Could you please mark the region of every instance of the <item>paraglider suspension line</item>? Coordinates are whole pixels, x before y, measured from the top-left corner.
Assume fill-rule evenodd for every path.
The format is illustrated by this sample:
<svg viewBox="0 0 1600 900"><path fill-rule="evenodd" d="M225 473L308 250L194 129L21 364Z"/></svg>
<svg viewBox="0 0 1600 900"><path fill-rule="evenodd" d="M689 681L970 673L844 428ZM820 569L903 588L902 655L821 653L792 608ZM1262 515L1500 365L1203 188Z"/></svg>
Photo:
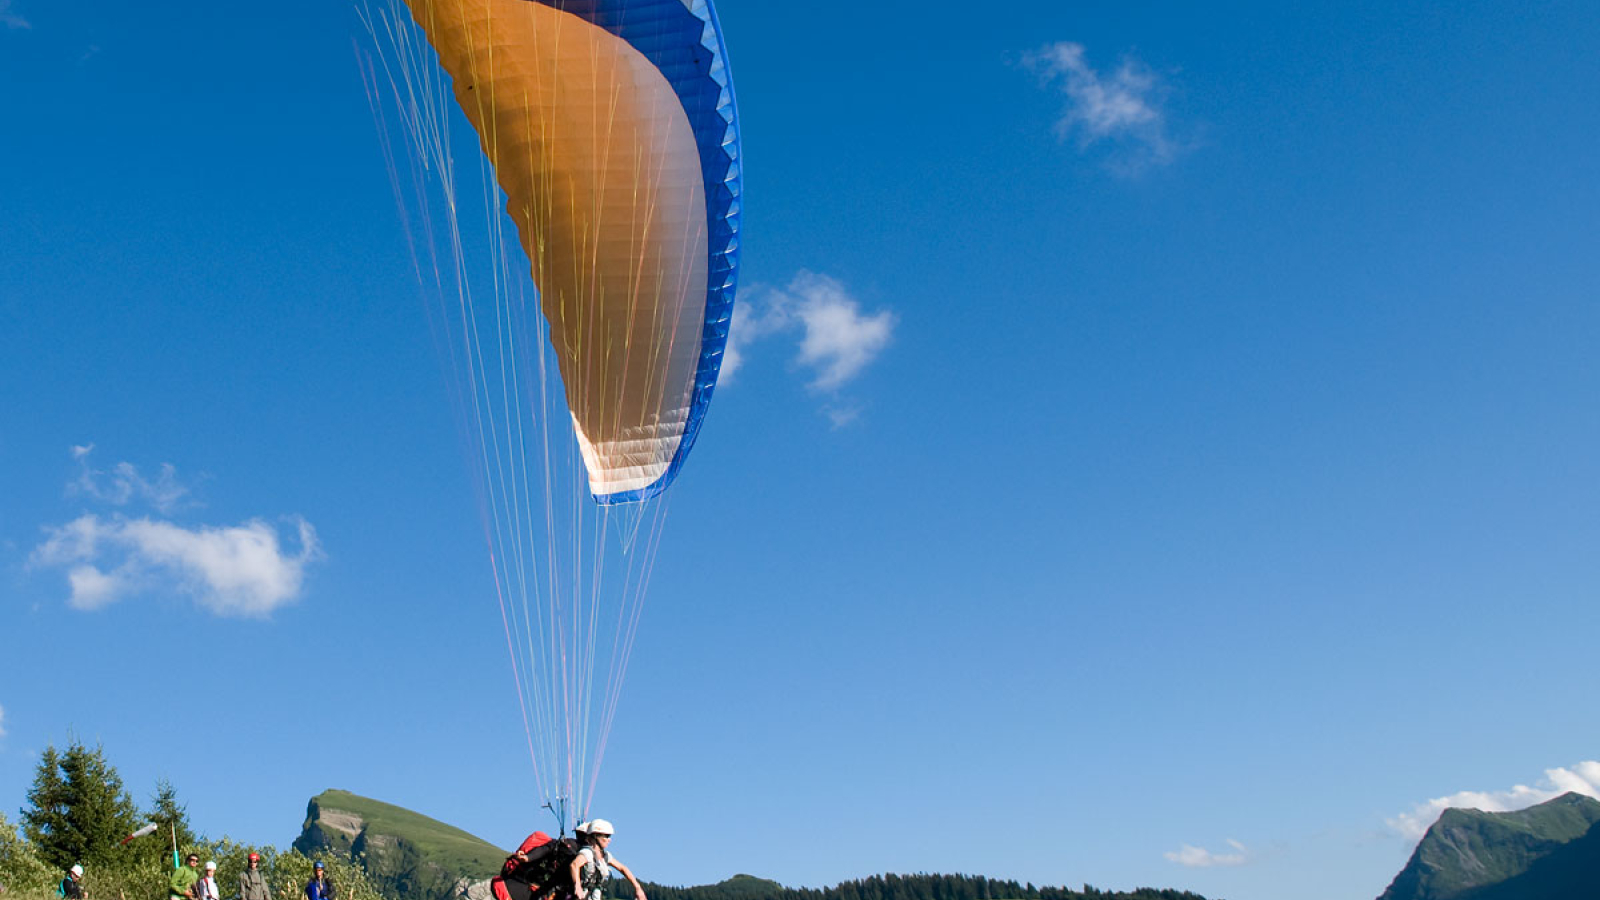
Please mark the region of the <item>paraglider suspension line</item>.
<svg viewBox="0 0 1600 900"><path fill-rule="evenodd" d="M550 811L557 821L558 827L558 837L565 837L566 829L567 797L558 797L543 804L544 808Z"/></svg>

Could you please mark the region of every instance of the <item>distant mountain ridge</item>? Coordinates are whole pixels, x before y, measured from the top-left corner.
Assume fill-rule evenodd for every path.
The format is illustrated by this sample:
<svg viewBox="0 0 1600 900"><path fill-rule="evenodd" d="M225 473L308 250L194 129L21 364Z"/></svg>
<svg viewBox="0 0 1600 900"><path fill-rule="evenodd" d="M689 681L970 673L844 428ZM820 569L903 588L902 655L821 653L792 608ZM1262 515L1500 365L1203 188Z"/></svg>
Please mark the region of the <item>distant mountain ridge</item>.
<svg viewBox="0 0 1600 900"><path fill-rule="evenodd" d="M1600 802L1572 792L1518 812L1491 813L1466 809L1449 809L1430 827L1410 860L1378 900L1589 900L1600 897L1600 809Z"/></svg>
<svg viewBox="0 0 1600 900"><path fill-rule="evenodd" d="M915 875L887 874L849 881L824 889L788 888L773 882L742 875L715 885L685 888L664 887L645 883L649 900L1206 900L1201 895L1172 889L1138 888L1131 891L1103 891L1084 884L1082 892L1060 887L1038 886L980 876L919 874ZM629 896L625 891L611 890L607 895L623 900Z"/></svg>
<svg viewBox="0 0 1600 900"><path fill-rule="evenodd" d="M294 849L305 855L336 854L362 866L373 885L389 900L460 900L466 882L477 882L467 900L483 893L483 880L497 873L508 852L459 829L403 808L339 790L328 790L312 798ZM672 887L643 882L650 900L1092 900L1207 900L1199 894L1167 889L1141 888L1126 892L1104 891L1085 886L1083 892L968 875L877 875L822 889L788 888L776 882L741 873L717 884L692 887ZM631 900L631 890L623 882L606 891L609 898Z"/></svg>

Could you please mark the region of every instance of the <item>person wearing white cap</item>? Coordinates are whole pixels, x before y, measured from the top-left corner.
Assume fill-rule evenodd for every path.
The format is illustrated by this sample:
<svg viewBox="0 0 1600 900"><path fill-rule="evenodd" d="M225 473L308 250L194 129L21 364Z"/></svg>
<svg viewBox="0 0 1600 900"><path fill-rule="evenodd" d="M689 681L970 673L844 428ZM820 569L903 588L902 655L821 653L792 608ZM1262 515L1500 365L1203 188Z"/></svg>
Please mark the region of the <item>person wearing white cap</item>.
<svg viewBox="0 0 1600 900"><path fill-rule="evenodd" d="M570 874L576 900L603 900L604 887L611 877L611 869L618 871L629 881L635 892L634 900L647 900L644 890L632 872L608 851L615 830L608 820L596 819L581 824L575 828L580 844L579 854L572 861Z"/></svg>
<svg viewBox="0 0 1600 900"><path fill-rule="evenodd" d="M82 881L84 870L81 864L75 864L70 869L58 888L58 895L67 900L83 900L84 896Z"/></svg>
<svg viewBox="0 0 1600 900"><path fill-rule="evenodd" d="M196 881L192 889L193 900L221 900L218 885L215 877L217 866L214 861L206 861L203 876Z"/></svg>

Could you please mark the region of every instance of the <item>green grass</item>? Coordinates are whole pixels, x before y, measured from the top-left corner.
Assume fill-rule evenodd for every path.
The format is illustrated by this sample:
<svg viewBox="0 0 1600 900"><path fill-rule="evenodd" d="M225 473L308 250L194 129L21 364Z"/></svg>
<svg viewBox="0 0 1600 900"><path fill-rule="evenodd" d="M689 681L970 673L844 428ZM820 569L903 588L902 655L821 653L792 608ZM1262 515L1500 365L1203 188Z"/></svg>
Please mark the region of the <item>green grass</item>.
<svg viewBox="0 0 1600 900"><path fill-rule="evenodd" d="M369 835L393 836L407 843L419 856L453 875L468 875L477 879L496 873L509 852L463 830L407 809L340 790L326 790L311 800L321 811L351 813L362 818ZM313 824L309 817L305 824Z"/></svg>

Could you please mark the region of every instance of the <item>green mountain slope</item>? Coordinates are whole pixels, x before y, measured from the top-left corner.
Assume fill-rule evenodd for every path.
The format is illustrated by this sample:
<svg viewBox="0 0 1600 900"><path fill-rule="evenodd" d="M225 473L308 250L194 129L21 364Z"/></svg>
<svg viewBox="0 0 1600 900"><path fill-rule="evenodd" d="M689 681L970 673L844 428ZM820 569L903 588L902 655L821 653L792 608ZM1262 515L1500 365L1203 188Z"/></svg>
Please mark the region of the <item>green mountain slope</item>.
<svg viewBox="0 0 1600 900"><path fill-rule="evenodd" d="M292 847L308 856L338 854L364 867L374 886L390 900L457 900L456 884L462 877L479 882L498 872L507 852L465 832L409 810L341 791L328 790L310 800L301 835ZM1180 891L1143 888L1128 892L1099 891L1086 887L1083 892L966 875L883 875L844 883L824 889L791 889L773 881L742 874L717 884L692 887L669 887L645 882L650 900L1206 900L1199 895ZM632 900L631 888L618 881L607 890L607 898ZM473 893L482 895L482 884Z"/></svg>
<svg viewBox="0 0 1600 900"><path fill-rule="evenodd" d="M1571 792L1528 809L1505 813L1487 813L1475 810L1447 809L1429 829L1408 863L1378 900L1534 900L1600 897L1600 830L1594 827L1600 820L1600 802Z"/></svg>
<svg viewBox="0 0 1600 900"><path fill-rule="evenodd" d="M376 887L393 900L437 900L450 895L456 882L463 876L477 882L496 873L508 852L460 829L403 808L338 790L327 790L310 800L300 836L293 842L293 848L308 856L340 855L362 865Z"/></svg>
<svg viewBox="0 0 1600 900"><path fill-rule="evenodd" d="M1470 890L1461 895L1461 900L1550 900L1597 900L1600 896L1600 827L1594 827L1585 836L1560 847L1547 856L1536 861L1523 873L1500 883Z"/></svg>
<svg viewBox="0 0 1600 900"><path fill-rule="evenodd" d="M769 897L785 889L777 882L745 874L737 874L715 885L705 886L709 890L716 890L719 895L730 900L745 900L745 898L756 898Z"/></svg>

